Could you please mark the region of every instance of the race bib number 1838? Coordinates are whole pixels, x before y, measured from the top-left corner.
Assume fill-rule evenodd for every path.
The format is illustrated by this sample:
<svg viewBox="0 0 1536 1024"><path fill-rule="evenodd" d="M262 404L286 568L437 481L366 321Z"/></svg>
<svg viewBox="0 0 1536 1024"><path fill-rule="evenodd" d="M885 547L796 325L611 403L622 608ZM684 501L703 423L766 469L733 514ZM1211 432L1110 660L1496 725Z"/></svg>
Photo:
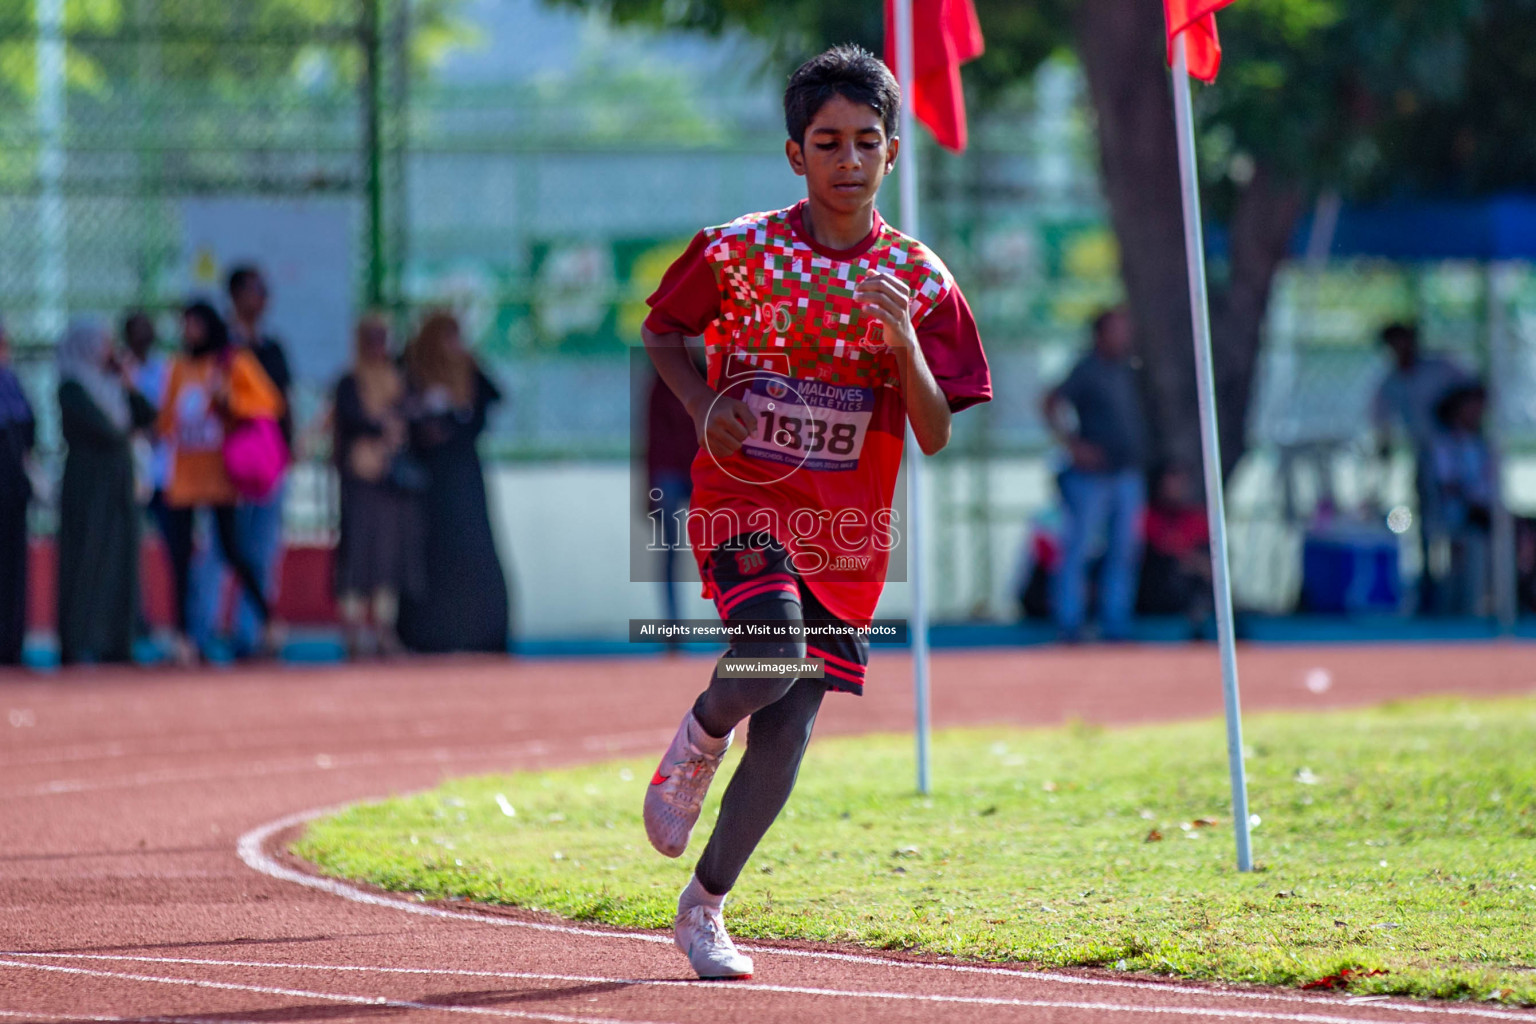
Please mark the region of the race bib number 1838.
<svg viewBox="0 0 1536 1024"><path fill-rule="evenodd" d="M753 458L820 471L847 471L856 470L875 405L874 389L823 383L761 372L754 375L744 399L758 420L756 432L743 443L742 453Z"/></svg>

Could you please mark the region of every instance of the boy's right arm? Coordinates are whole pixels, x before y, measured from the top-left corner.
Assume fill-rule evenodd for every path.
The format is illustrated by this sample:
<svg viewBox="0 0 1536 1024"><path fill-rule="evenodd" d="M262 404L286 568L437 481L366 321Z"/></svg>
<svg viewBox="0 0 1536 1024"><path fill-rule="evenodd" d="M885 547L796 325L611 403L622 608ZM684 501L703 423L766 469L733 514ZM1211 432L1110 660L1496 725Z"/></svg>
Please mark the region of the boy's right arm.
<svg viewBox="0 0 1536 1024"><path fill-rule="evenodd" d="M734 455L757 427L757 419L743 402L716 392L702 377L687 353L685 337L700 334L721 314L721 294L718 275L706 255L712 240L708 231L700 231L668 269L655 293L647 301L653 310L642 329L642 339L658 373L693 419L698 440L717 459Z"/></svg>
<svg viewBox="0 0 1536 1024"><path fill-rule="evenodd" d="M676 332L658 334L642 326L642 340L658 374L680 401L693 419L698 439L716 458L726 458L736 453L757 428L757 419L746 403L714 391L701 376L688 353L684 336Z"/></svg>

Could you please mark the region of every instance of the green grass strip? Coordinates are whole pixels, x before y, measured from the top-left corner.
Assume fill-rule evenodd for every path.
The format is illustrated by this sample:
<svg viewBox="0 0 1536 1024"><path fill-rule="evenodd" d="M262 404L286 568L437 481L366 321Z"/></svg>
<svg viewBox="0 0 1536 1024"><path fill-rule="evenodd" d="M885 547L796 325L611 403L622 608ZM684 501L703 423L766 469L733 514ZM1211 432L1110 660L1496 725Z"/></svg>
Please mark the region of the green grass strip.
<svg viewBox="0 0 1536 1024"><path fill-rule="evenodd" d="M1223 732L1218 721L1107 730L1080 724L1054 730L952 730L934 737L935 796L914 796L911 739L904 735L814 741L790 805L749 866L726 909L735 936L826 940L1052 967L1090 966L1221 981L1298 985L1349 970L1388 972L1352 980L1349 991L1536 1003L1536 698L1476 702L1433 699L1350 712L1257 715L1246 721L1257 872L1243 876L1234 867ZM654 759L452 781L429 793L358 806L313 825L293 851L330 874L436 898L454 897L547 910L571 919L642 928L669 928L676 900L715 817L734 754L716 783L689 855L671 862L649 849L639 816Z"/></svg>

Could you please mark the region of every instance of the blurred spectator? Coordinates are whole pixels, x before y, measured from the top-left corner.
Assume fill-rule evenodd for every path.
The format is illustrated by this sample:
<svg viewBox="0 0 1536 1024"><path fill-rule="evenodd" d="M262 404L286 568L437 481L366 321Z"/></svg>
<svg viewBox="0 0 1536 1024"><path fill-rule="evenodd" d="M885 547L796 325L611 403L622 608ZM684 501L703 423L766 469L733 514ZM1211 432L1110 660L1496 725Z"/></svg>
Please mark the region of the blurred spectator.
<svg viewBox="0 0 1536 1024"><path fill-rule="evenodd" d="M259 269L249 264L235 267L228 276L227 288L232 314L229 326L231 343L252 353L282 398L282 410L277 420L289 453L293 453L294 433L290 399L292 377L284 346L263 327L269 300L268 284ZM237 513L237 533L245 559L255 568L265 600L275 603L282 555L283 513L287 485L284 480L267 497L258 501L240 501ZM248 656L256 650L261 636L257 609L248 596L242 594L236 606L233 646L237 657ZM215 571L202 577L215 581L215 594L210 596L216 606L224 573Z"/></svg>
<svg viewBox="0 0 1536 1024"><path fill-rule="evenodd" d="M10 367L10 345L4 326L0 323L0 665L19 665L21 661L26 628L28 563L27 509L32 493L27 467L27 461L35 441L35 418L17 377Z"/></svg>
<svg viewBox="0 0 1536 1024"><path fill-rule="evenodd" d="M509 632L509 596L490 523L485 483L475 442L485 427L488 408L502 397L465 347L458 322L450 313L431 313L406 351L410 449L421 460L430 482L423 495L425 586L419 597L402 599L399 634L406 647L419 652L483 651L506 652Z"/></svg>
<svg viewBox="0 0 1536 1024"><path fill-rule="evenodd" d="M691 465L700 448L693 418L662 379L653 373L647 403L646 439L647 493L651 515L660 518L663 606L666 619L677 620L679 612L675 574L679 547L684 542L680 513L688 507L692 490Z"/></svg>
<svg viewBox="0 0 1536 1024"><path fill-rule="evenodd" d="M127 352L125 359L131 376L133 388L158 410L163 400L170 367L170 359L156 348L158 340L154 320L142 310L134 310L125 317L122 327L122 339ZM168 483L171 453L169 445L151 430L148 437L140 436L135 439L136 455L142 483L149 493L145 503L162 538L166 537L165 516L167 509L164 492ZM140 442L148 448L147 456L143 451Z"/></svg>
<svg viewBox="0 0 1536 1024"><path fill-rule="evenodd" d="M222 449L227 430L239 420L279 416L283 398L249 351L232 348L225 323L208 303L196 302L186 307L183 317L183 351L172 364L158 421L159 433L175 447L167 490L167 546L172 563L177 605L178 661L191 663L196 652L190 641L190 567L193 554L195 510L211 509L219 545L267 629L266 647L276 646L276 637L258 572L239 546L235 514L236 492L225 466Z"/></svg>
<svg viewBox="0 0 1536 1024"><path fill-rule="evenodd" d="M72 321L56 350L61 430L67 449L59 500L57 613L60 659L63 664L131 662L139 596L140 511L136 500L132 433L155 422L156 410L134 387L128 367L117 360L106 325L87 318Z"/></svg>
<svg viewBox="0 0 1536 1024"><path fill-rule="evenodd" d="M158 338L153 319L143 310L135 310L126 315L122 324L122 340L126 352L122 357L133 388L157 409L163 397L171 363L165 354L156 350ZM142 483L147 491L146 503L154 506L167 481L170 455L166 444L145 437L147 444L141 468Z"/></svg>
<svg viewBox="0 0 1536 1024"><path fill-rule="evenodd" d="M356 328L354 367L336 386L333 404L334 458L340 478L340 529L335 576L336 595L345 626L349 655L359 655L370 611L380 653L391 655L400 652L397 625L401 596L417 596L423 584L418 498L428 484L425 467L405 449L407 428L403 413L405 380L390 354L388 325L381 316L369 315Z"/></svg>
<svg viewBox="0 0 1536 1024"><path fill-rule="evenodd" d="M1516 517L1515 522L1518 608L1527 613L1536 613L1536 517Z"/></svg>
<svg viewBox="0 0 1536 1024"><path fill-rule="evenodd" d="M1040 509L1027 525L1025 540L1015 581L1015 594L1021 618L1045 620L1054 618L1051 605L1051 583L1060 566L1063 511L1059 504L1050 504ZM1088 605L1095 608L1097 599L1090 589Z"/></svg>
<svg viewBox="0 0 1536 1024"><path fill-rule="evenodd" d="M1206 507L1197 500L1192 476L1184 467L1170 463L1155 474L1145 521L1145 547L1137 605L1138 614L1187 617L1196 630L1205 622L1212 610L1212 571L1209 546L1210 536Z"/></svg>
<svg viewBox="0 0 1536 1024"><path fill-rule="evenodd" d="M1057 478L1067 513L1061 563L1053 581L1052 603L1058 629L1066 643L1082 640L1087 606L1087 570L1096 546L1102 541L1105 551L1098 589L1103 638L1114 640L1129 638L1137 582L1140 526L1145 502L1144 462L1147 431L1132 354L1132 324L1126 311L1118 307L1099 314L1092 323L1093 349L1077 363L1066 380L1044 396L1044 418L1070 456L1070 464ZM1076 413L1076 430L1063 424L1062 405L1070 405Z"/></svg>
<svg viewBox="0 0 1536 1024"><path fill-rule="evenodd" d="M1471 376L1445 357L1421 354L1417 326L1394 322L1381 330L1381 343L1392 353L1393 365L1379 386L1372 406L1372 418L1377 432L1379 450L1384 459L1390 455L1393 432L1400 429L1412 450L1415 462L1415 488L1418 511L1422 571L1419 586L1419 610L1424 614L1437 609L1437 583L1429 550L1432 537L1444 531L1438 493L1432 483L1434 475L1431 452L1437 431L1436 414L1438 404L1452 389L1469 381Z"/></svg>
<svg viewBox="0 0 1536 1024"><path fill-rule="evenodd" d="M1439 537L1450 545L1449 571L1444 581L1439 611L1453 615L1481 615L1486 613L1490 574L1490 535L1495 494L1494 461L1482 428L1486 409L1486 390L1479 382L1457 385L1437 403L1437 432L1431 444L1431 466L1439 513Z"/></svg>

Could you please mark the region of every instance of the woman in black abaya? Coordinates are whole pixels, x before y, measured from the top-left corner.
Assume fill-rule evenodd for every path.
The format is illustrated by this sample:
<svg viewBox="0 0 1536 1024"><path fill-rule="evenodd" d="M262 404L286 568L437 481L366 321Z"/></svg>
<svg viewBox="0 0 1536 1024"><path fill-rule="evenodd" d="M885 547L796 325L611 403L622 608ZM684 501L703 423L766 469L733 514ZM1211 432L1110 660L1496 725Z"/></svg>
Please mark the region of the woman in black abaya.
<svg viewBox="0 0 1536 1024"><path fill-rule="evenodd" d="M411 650L426 653L465 651L506 652L509 643L509 593L494 541L477 441L485 427L488 409L502 397L465 347L457 320L446 312L430 314L406 352L410 449L427 471L430 482L423 495L425 587L415 596L402 602L398 627L401 641Z"/></svg>

